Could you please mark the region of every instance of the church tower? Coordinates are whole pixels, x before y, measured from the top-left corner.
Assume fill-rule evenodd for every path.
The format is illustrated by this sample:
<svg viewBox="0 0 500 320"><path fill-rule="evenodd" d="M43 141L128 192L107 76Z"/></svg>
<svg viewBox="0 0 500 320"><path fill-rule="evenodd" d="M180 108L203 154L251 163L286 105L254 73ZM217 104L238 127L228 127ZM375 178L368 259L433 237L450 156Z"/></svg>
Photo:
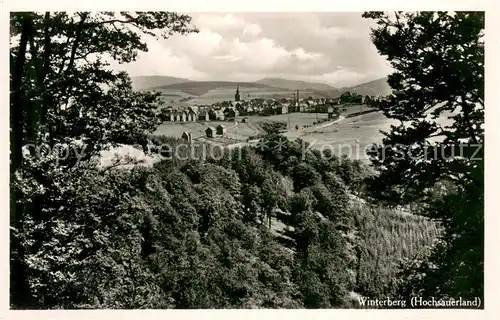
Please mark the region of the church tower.
<svg viewBox="0 0 500 320"><path fill-rule="evenodd" d="M237 86L237 88L235 96L235 101L240 101L240 99L239 86Z"/></svg>

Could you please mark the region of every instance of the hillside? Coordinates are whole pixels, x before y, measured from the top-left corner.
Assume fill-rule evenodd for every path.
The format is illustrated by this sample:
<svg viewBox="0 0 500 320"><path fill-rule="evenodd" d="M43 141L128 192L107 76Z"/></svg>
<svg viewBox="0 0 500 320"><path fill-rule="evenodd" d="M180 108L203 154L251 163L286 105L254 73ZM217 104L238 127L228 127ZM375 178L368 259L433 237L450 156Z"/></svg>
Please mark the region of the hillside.
<svg viewBox="0 0 500 320"><path fill-rule="evenodd" d="M176 98L188 97L199 98L193 103L207 103L214 101L233 99L236 88L239 86L243 98L255 97L268 98L275 98L292 97L295 90L300 90L300 94L302 98L311 96L316 97L335 98L340 96L344 92L348 91L357 93L363 95L386 95L391 93L391 89L387 83L387 78L383 78L371 81L354 86L338 89L327 84L276 78L267 78L252 82L214 81L192 81L188 79L166 76L140 76L132 78L134 89L150 89L161 92L167 98L177 100Z"/></svg>
<svg viewBox="0 0 500 320"><path fill-rule="evenodd" d="M239 85L241 91L245 91L245 89L263 89L275 92L276 91L280 91L280 88L276 88L263 84L256 83L250 82L241 82L219 81L191 81L189 82L177 83L173 84L154 87L152 89L162 92L166 92L179 91L195 96L200 96L205 94L212 90L228 89L231 90L231 95L233 95Z"/></svg>
<svg viewBox="0 0 500 320"><path fill-rule="evenodd" d="M314 83L303 81L282 79L280 78L266 78L256 81L256 83L262 84L274 87L292 90L313 90L324 91L337 90L337 89L327 84L321 83Z"/></svg>
<svg viewBox="0 0 500 320"><path fill-rule="evenodd" d="M385 96L391 93L391 89L387 82L387 78L386 77L379 79L360 84L355 86L343 88L340 90L343 92L349 91L350 92L354 92L363 95L377 96L380 95Z"/></svg>
<svg viewBox="0 0 500 320"><path fill-rule="evenodd" d="M170 85L178 83L186 82L190 82L191 80L183 78L174 77L168 76L139 76L135 77L132 77L133 86L135 90L149 89L154 87Z"/></svg>

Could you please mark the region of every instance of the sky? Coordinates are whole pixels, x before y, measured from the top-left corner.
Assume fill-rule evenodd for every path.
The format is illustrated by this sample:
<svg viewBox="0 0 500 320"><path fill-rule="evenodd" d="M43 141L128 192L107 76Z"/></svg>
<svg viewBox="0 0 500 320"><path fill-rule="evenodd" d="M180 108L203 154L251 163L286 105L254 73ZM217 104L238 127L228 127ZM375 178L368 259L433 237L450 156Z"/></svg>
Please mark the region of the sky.
<svg viewBox="0 0 500 320"><path fill-rule="evenodd" d="M361 18L361 12L351 13L330 12L310 13L294 12L296 13L189 13L193 23L201 32L184 35L175 35L165 40L157 40L148 36L144 38L150 51L139 54L137 61L119 67L129 72L131 76L150 75L161 75L178 77L201 81L254 81L264 78L281 78L325 83L339 87L354 85L383 77L392 71L388 63L377 51L370 39L370 26L374 22Z"/></svg>

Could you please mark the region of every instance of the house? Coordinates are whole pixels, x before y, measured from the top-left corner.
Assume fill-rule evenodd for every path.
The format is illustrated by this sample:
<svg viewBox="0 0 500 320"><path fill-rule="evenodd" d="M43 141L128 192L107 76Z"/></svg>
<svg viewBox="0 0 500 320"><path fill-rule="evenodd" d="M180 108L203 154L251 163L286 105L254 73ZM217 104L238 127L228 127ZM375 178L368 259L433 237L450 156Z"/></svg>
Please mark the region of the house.
<svg viewBox="0 0 500 320"><path fill-rule="evenodd" d="M304 101L299 103L300 108L300 112L305 112L309 111L309 105L305 102Z"/></svg>
<svg viewBox="0 0 500 320"><path fill-rule="evenodd" d="M176 116L175 121L180 122L186 122L187 118L186 112L182 111L178 112L177 112Z"/></svg>
<svg viewBox="0 0 500 320"><path fill-rule="evenodd" d="M240 101L233 101L232 104L233 108L238 108L242 106L242 102Z"/></svg>
<svg viewBox="0 0 500 320"><path fill-rule="evenodd" d="M241 105L237 105L234 109L236 113L236 115L245 115L246 113L246 109L248 108L248 104L239 104Z"/></svg>
<svg viewBox="0 0 500 320"><path fill-rule="evenodd" d="M214 137L216 133L216 129L213 127L209 126L205 131L207 138L212 138Z"/></svg>
<svg viewBox="0 0 500 320"><path fill-rule="evenodd" d="M214 113L214 118L215 120L224 121L225 119L225 115L223 111L221 110L215 110ZM212 119L212 116L209 117Z"/></svg>
<svg viewBox="0 0 500 320"><path fill-rule="evenodd" d="M277 114L287 114L289 111L289 105L291 104L287 103L283 103L282 105L277 107Z"/></svg>
<svg viewBox="0 0 500 320"><path fill-rule="evenodd" d="M220 124L220 126L219 124L216 128L216 133L217 135L221 135L221 136L225 134L226 133L226 129L225 126L224 126Z"/></svg>
<svg viewBox="0 0 500 320"><path fill-rule="evenodd" d="M260 105L259 106L255 106L254 109L254 114L260 113L264 108L264 106Z"/></svg>
<svg viewBox="0 0 500 320"><path fill-rule="evenodd" d="M336 118L338 114L335 107L332 106L334 105L329 105L328 108L328 119L330 120Z"/></svg>
<svg viewBox="0 0 500 320"><path fill-rule="evenodd" d="M163 121L170 121L171 116L172 112L173 111L169 108L162 108L160 111L159 118L160 116Z"/></svg>
<svg viewBox="0 0 500 320"><path fill-rule="evenodd" d="M217 120L217 113L216 111L218 110L214 109L210 109L208 112L209 119L212 120Z"/></svg>
<svg viewBox="0 0 500 320"><path fill-rule="evenodd" d="M190 132L185 131L185 132L182 133L181 138L187 141L187 142L191 142L192 140L192 136Z"/></svg>
<svg viewBox="0 0 500 320"><path fill-rule="evenodd" d="M300 112L298 111L300 111L299 104L296 100L295 100L291 102L288 107L288 113Z"/></svg>
<svg viewBox="0 0 500 320"><path fill-rule="evenodd" d="M232 119L236 118L237 114L238 116L238 111L233 108L226 108L224 111L224 115L225 119L229 120Z"/></svg>
<svg viewBox="0 0 500 320"><path fill-rule="evenodd" d="M252 107L250 106L246 108L246 112L248 115L252 115L255 114L255 109Z"/></svg>
<svg viewBox="0 0 500 320"><path fill-rule="evenodd" d="M192 106L188 108L187 113L187 120L191 122L193 122L197 121L199 112L198 111L198 107L196 106Z"/></svg>
<svg viewBox="0 0 500 320"><path fill-rule="evenodd" d="M210 112L206 110L202 110L202 112L201 110L198 116L198 120L201 121L210 121Z"/></svg>

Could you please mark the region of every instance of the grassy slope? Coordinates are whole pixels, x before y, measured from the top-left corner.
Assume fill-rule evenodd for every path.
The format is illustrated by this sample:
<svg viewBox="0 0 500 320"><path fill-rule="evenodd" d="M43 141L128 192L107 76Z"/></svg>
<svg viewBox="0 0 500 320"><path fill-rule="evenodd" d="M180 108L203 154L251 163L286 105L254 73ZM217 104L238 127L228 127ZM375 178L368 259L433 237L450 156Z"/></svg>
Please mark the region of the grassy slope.
<svg viewBox="0 0 500 320"><path fill-rule="evenodd" d="M366 95L375 96L380 95L385 96L391 93L392 91L390 87L387 83L387 78L383 78L363 83L358 85L340 89L343 92L347 92L345 91L354 92L362 95Z"/></svg>
<svg viewBox="0 0 500 320"><path fill-rule="evenodd" d="M133 87L138 90L151 88L161 86L170 85L178 83L189 82L189 79L175 77L165 76L135 76L137 77L132 77Z"/></svg>
<svg viewBox="0 0 500 320"><path fill-rule="evenodd" d="M233 90L233 95L234 97L234 92L238 86L241 88L259 88L277 90L277 88L273 88L269 86L261 84L248 82L244 82L238 83L239 82L219 81L194 81L190 82L178 83L164 86L159 86L152 88L160 92L181 91L190 94L194 96L200 96L212 90L220 89L220 88Z"/></svg>
<svg viewBox="0 0 500 320"><path fill-rule="evenodd" d="M333 90L337 90L337 89L327 84L321 83L313 83L304 81L290 80L278 78L267 78L256 81L256 83L264 84L269 86L283 88L291 90L309 90L307 89L316 90L322 90L326 91Z"/></svg>

